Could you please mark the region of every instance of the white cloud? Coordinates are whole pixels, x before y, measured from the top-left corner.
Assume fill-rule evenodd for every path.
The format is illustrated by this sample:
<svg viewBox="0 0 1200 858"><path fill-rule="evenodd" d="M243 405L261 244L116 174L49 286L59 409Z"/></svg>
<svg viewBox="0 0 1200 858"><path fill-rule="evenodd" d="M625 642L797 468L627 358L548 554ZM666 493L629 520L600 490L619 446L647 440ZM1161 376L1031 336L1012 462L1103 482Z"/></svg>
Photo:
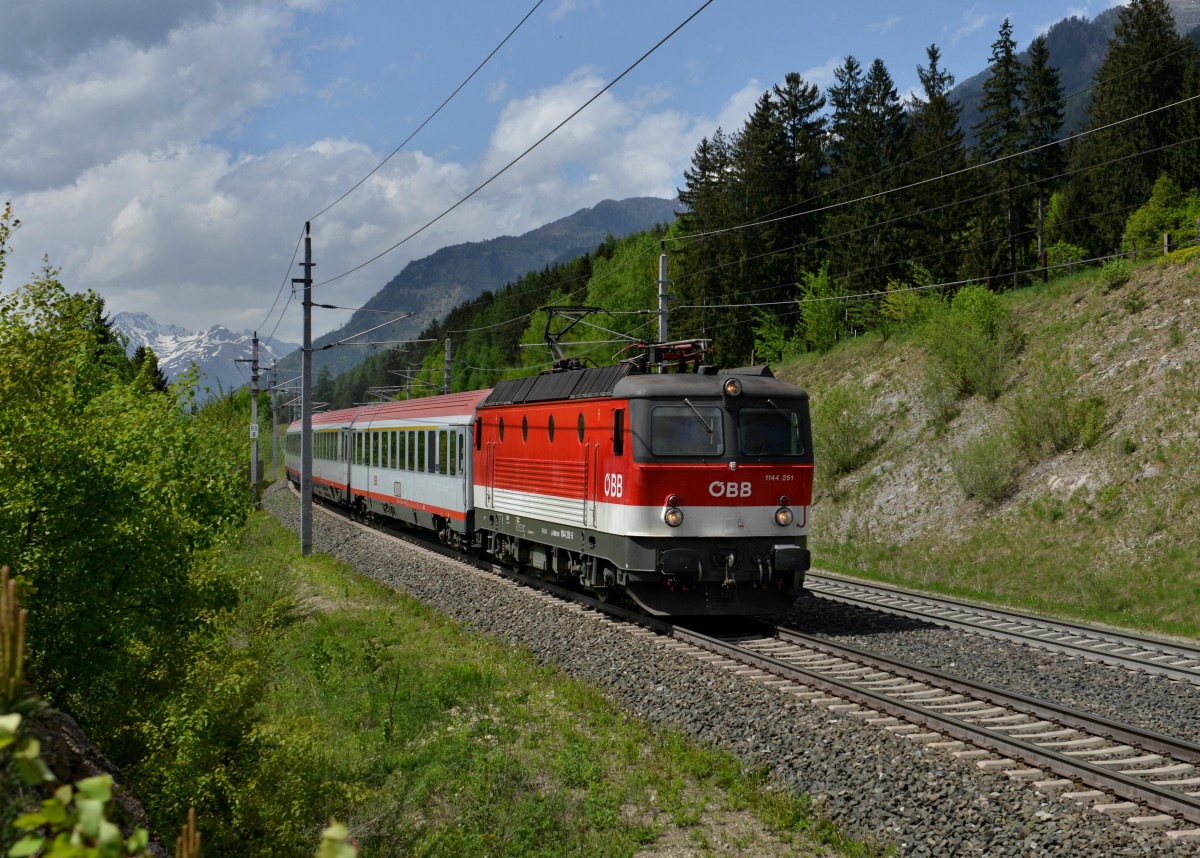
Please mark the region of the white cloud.
<svg viewBox="0 0 1200 858"><path fill-rule="evenodd" d="M987 13L980 13L978 4L974 4L964 11L956 23L946 25L944 29L951 34L951 43L955 44L967 37L981 30L987 23L990 17Z"/></svg>
<svg viewBox="0 0 1200 858"><path fill-rule="evenodd" d="M874 23L870 27L871 31L881 34L886 34L896 27L902 20L899 16L893 15L883 21Z"/></svg>
<svg viewBox="0 0 1200 858"><path fill-rule="evenodd" d="M833 57L820 66L813 67L802 72L802 76L809 84L816 84L819 88L823 89L834 83L834 72L844 62L844 58L838 57Z"/></svg>
<svg viewBox="0 0 1200 858"><path fill-rule="evenodd" d="M140 48L121 38L79 53L60 66L40 70L24 77L0 76L0 186L14 191L65 183L86 169L101 165L132 149L147 151L181 141L197 141L236 124L250 111L285 92L296 83L283 59L273 54L272 46L283 21L276 13L263 8L248 7L231 11L222 9L209 21L188 23L170 32L160 44Z"/></svg>

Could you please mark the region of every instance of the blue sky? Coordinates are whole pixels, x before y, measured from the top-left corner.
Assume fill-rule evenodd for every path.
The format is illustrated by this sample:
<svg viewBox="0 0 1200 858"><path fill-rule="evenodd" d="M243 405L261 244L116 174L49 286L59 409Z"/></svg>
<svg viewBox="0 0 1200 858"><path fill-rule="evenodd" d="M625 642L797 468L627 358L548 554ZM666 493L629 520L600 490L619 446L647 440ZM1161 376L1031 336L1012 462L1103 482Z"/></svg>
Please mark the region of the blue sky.
<svg viewBox="0 0 1200 858"><path fill-rule="evenodd" d="M11 199L22 224L1 287L15 289L48 256L70 288L100 291L111 310L146 311L160 321L198 330L217 323L300 339L299 312L268 313L280 286L300 272L288 268L303 223L361 179L410 134L534 6L536 0L397 2L381 0L40 0L7 10L0 36L0 197ZM736 131L759 94L794 70L824 88L845 56L884 60L903 95L913 90L929 43L940 46L944 65L961 80L984 69L1002 19L1011 18L1021 48L1051 24L1070 15L1092 17L1114 4L1021 0L900 4L862 0L825 4L779 0L716 0L648 59L520 164L421 236L325 290L320 300L352 307L363 303L408 262L449 244L523 232L606 198L673 195L698 141L719 126ZM357 191L312 224L319 279L348 270L401 239L455 203L595 93L702 5L703 0L545 0L477 76L410 144ZM338 326L349 313L325 311L313 320L317 333Z"/></svg>

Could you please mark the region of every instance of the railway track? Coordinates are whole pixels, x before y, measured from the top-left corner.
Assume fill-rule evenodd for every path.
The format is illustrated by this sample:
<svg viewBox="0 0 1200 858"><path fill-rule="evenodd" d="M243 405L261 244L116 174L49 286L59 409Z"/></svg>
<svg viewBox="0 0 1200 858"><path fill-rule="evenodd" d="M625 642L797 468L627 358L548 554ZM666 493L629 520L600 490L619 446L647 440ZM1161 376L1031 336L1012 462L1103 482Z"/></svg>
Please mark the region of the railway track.
<svg viewBox="0 0 1200 858"><path fill-rule="evenodd" d="M714 665L806 702L957 757L962 763L1031 783L1030 787L1071 800L1092 802L1098 812L1125 817L1134 826L1165 829L1161 836L1178 843L1200 842L1200 746L996 688L771 626L729 634L713 634L664 622L489 563L475 563L454 552L439 550L438 554L463 560L478 574L509 579L537 590L540 598L619 626L627 633ZM424 540L405 540L430 548Z"/></svg>
<svg viewBox="0 0 1200 858"><path fill-rule="evenodd" d="M879 584L808 573L805 586L812 593L841 603L925 621L930 623L1140 671L1200 685L1200 647L1097 628L1005 609L979 606L947 598L936 597Z"/></svg>

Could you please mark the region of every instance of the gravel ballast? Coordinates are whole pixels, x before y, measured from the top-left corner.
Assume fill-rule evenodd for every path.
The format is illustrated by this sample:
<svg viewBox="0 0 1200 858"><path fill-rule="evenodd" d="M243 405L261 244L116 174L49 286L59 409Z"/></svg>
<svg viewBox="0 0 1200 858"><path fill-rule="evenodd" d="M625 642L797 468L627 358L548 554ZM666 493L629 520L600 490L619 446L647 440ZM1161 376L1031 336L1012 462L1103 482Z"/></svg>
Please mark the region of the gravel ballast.
<svg viewBox="0 0 1200 858"><path fill-rule="evenodd" d="M473 629L529 650L543 663L557 665L567 675L595 686L622 709L656 724L684 732L732 752L749 767L765 767L779 786L810 794L820 812L855 837L891 844L904 855L1077 856L1200 854L1193 844L1172 844L1162 831L1139 829L1080 804L1051 797L1001 775L988 774L945 753L932 750L663 647L596 619L538 599L530 592L333 517L318 508L313 515L313 549L338 557L358 572L403 591ZM262 505L289 529L299 531L298 502L283 483L267 491Z"/></svg>

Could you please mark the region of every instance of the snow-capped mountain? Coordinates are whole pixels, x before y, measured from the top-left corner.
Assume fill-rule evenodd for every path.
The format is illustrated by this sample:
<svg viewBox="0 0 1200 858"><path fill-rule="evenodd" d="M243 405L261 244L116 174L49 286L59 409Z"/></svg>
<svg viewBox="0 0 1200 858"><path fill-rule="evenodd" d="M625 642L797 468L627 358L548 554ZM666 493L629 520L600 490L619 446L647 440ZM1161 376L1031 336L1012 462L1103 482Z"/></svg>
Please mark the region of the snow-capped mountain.
<svg viewBox="0 0 1200 858"><path fill-rule="evenodd" d="M147 346L154 352L161 370L171 381L195 363L202 374L197 390L202 393L207 386L212 392L232 390L250 383L251 375L250 364L235 361L251 358L253 332L233 332L220 324L202 332L191 332L176 325L163 325L144 313L119 312L111 317L112 327L128 337L128 352L131 356L138 346ZM267 372L272 362L297 349L299 345L273 340L269 343L261 338L259 351L260 385L265 388L269 383Z"/></svg>

